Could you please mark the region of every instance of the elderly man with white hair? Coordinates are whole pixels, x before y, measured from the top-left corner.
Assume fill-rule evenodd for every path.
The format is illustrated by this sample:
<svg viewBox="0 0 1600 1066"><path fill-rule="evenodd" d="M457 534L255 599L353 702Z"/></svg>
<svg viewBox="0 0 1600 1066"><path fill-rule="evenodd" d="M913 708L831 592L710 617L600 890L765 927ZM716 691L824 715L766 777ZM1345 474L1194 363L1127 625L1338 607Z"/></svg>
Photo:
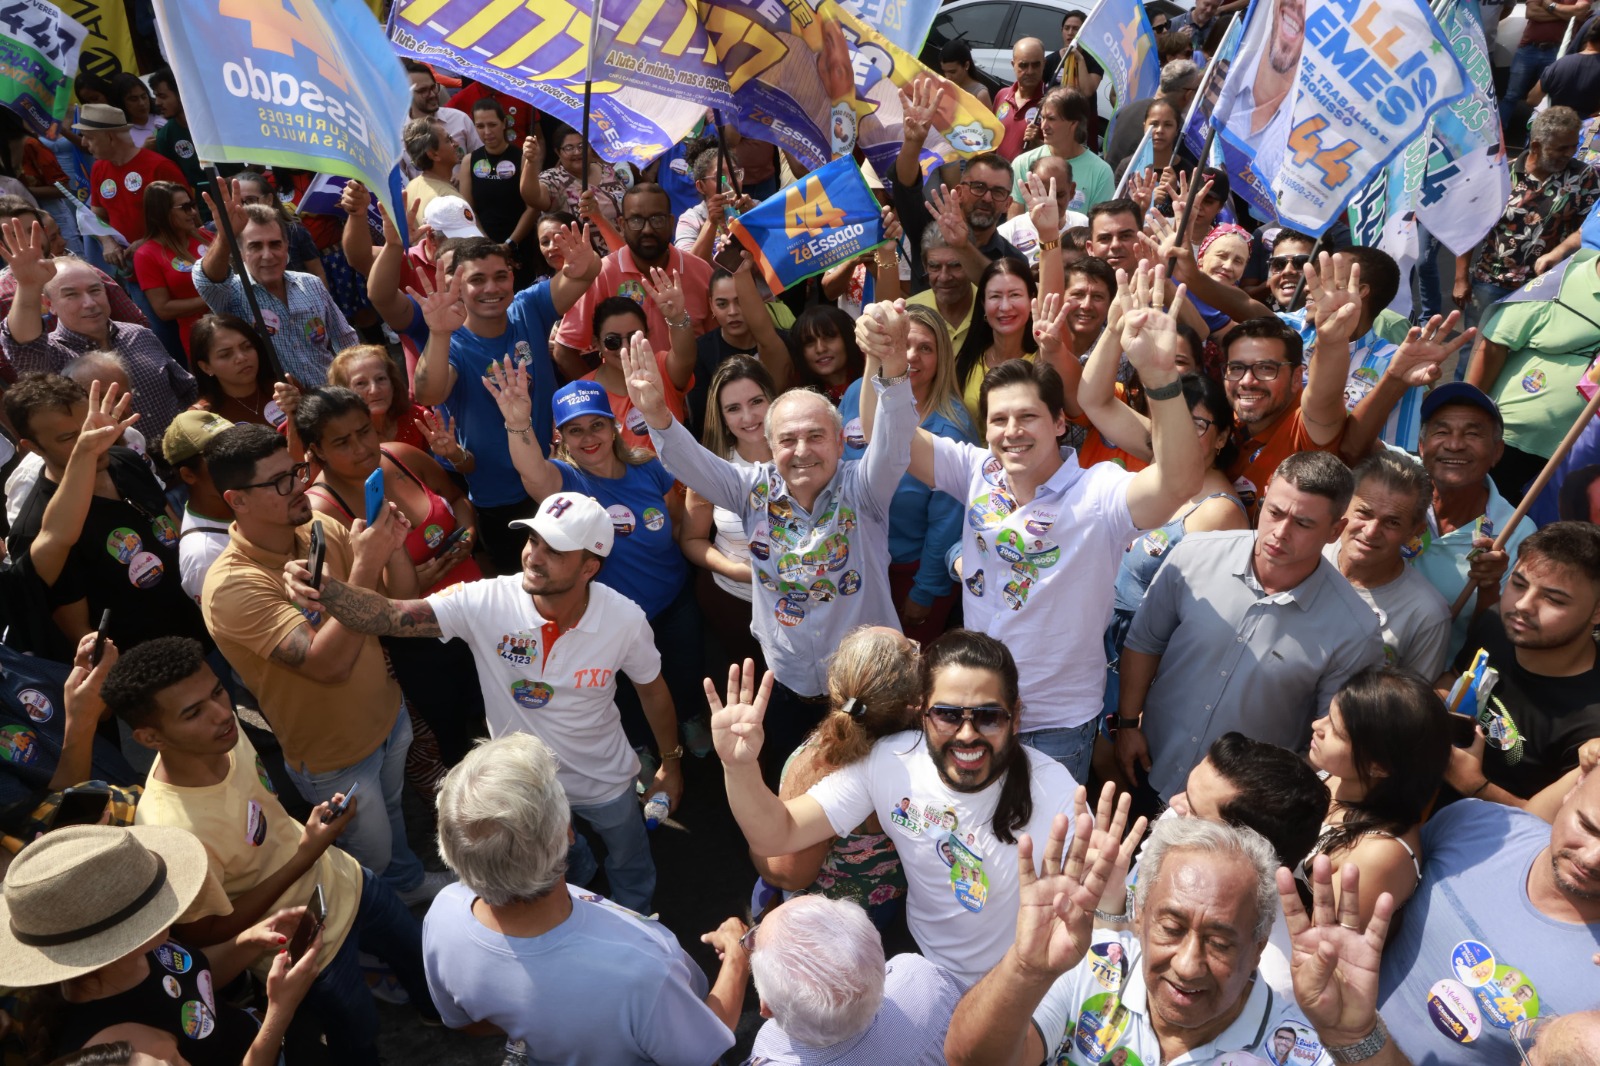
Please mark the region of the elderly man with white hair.
<svg viewBox="0 0 1600 1066"><path fill-rule="evenodd" d="M1058 815L1046 846L1043 868L1035 874L1031 840L1018 843L1023 889L1015 942L1002 961L964 997L951 1022L945 1051L952 1066L966 1064L1113 1063L1271 1064L1275 1066L1325 1066L1338 1062L1398 1066L1407 1062L1377 1014L1378 966L1394 903L1388 892L1380 896L1369 924L1359 923L1359 873L1351 864L1342 868L1342 893L1335 907L1330 863L1319 855L1313 870L1313 918L1307 916L1290 875L1265 839L1250 829L1196 817L1158 821L1143 852L1132 927L1094 928L1095 902L1111 874L1137 843L1143 825L1122 839L1129 801L1124 797L1113 818L1103 804L1098 827L1080 812L1071 850L1063 863L1066 818ZM1293 1001L1276 996L1256 969L1281 902L1293 944ZM1086 855L1092 847L1098 855L1086 871Z"/></svg>
<svg viewBox="0 0 1600 1066"><path fill-rule="evenodd" d="M437 798L440 856L461 880L438 894L422 927L424 964L431 994L446 1024L481 1036L501 1032L527 1046L534 1061L583 1066L646 1064L707 1066L731 1048L750 968L741 940L746 927L733 917L701 940L714 946L724 963L709 993L705 975L680 946L671 931L564 881L571 832L569 808L552 751L535 735L516 733L478 744L446 777Z"/></svg>
<svg viewBox="0 0 1600 1066"><path fill-rule="evenodd" d="M944 1034L964 986L946 970L918 954L906 953L885 961L880 935L859 904L802 894L769 911L751 935L750 965L760 1000L760 1016L770 1019L758 1033L751 1050L751 1061L772 1066L790 1066L823 1061L838 1066L876 1066L890 1061L901 1066L944 1066Z"/></svg>

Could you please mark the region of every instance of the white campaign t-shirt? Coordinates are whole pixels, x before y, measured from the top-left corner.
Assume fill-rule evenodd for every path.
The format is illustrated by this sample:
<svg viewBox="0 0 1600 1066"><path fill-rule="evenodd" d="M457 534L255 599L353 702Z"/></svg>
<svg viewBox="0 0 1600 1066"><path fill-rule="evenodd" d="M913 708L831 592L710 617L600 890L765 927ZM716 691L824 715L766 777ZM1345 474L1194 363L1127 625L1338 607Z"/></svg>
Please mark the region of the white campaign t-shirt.
<svg viewBox="0 0 1600 1066"><path fill-rule="evenodd" d="M623 670L636 685L652 682L660 673L660 657L644 612L628 598L606 586L591 581L589 606L575 628L564 633L537 612L531 596L522 589L520 574L453 585L425 600L435 613L445 640L458 637L468 644L476 664L492 738L520 730L540 737L558 757L558 777L573 805L593 805L613 799L631 787L640 762L624 735L614 698L616 673Z"/></svg>
<svg viewBox="0 0 1600 1066"><path fill-rule="evenodd" d="M924 955L970 986L998 962L1013 941L1019 905L1016 846L996 839L990 823L1001 792L999 780L975 794L958 792L944 783L919 731L905 731L878 740L867 757L832 773L807 792L821 805L836 833L844 836L875 812L899 853L908 883L907 923ZM1066 768L1031 748L1021 747L1030 767L1033 811L1024 829L1037 843L1040 856L1055 813L1071 814L1076 783Z"/></svg>
<svg viewBox="0 0 1600 1066"><path fill-rule="evenodd" d="M986 449L934 436L934 487L966 503L962 544L964 625L1007 643L1017 663L1023 706L1022 731L1079 726L1101 714L1106 662L1103 635L1111 619L1116 573L1127 546L1142 532L1131 520L1127 500L1128 486L1134 475L1112 463L1098 463L1084 470L1068 448L1062 465L1026 505L1018 506L999 459Z"/></svg>

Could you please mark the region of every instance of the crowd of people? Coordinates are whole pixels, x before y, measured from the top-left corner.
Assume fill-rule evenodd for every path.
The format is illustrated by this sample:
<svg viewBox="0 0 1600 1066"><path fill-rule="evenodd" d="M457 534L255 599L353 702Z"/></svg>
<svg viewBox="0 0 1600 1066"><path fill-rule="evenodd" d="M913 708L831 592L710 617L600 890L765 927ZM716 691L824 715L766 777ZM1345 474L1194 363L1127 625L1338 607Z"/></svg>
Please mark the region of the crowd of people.
<svg viewBox="0 0 1600 1066"><path fill-rule="evenodd" d="M1178 133L1210 53L1244 0L1200 0L1178 20L1160 16L1161 92L1098 115L1099 64L1073 46L1085 13L1065 11L1059 48L1017 40L1013 82L988 97L962 41L903 95L903 146L881 185L885 244L777 294L728 237L733 218L805 172L787 153L714 120L646 170L615 164L525 101L406 59L402 220L357 182L310 203L314 174L282 167L200 169L173 74L77 77L75 122L48 144L19 132L0 205L0 371L7 541L0 581L0 1056L23 1063L378 1063L382 1002L407 1005L423 1023L504 1038L506 1063L714 1063L757 1063L1600 1064L1600 428L1579 418L1600 380L1600 172L1577 152L1600 111L1600 22L1583 2L1533 9L1499 106L1513 161L1504 211L1443 292L1436 248L1411 278L1385 251L1252 218L1226 170L1200 165ZM749 881L750 907L700 938L720 961L706 973L659 914L652 830L679 813L687 760L716 760L751 865L709 874ZM996 150L926 171L922 151L953 85L983 92L1005 133ZM105 235L85 235L54 184L80 169ZM429 870L416 842L434 839L445 870ZM1129 163L1147 131L1155 165Z"/></svg>

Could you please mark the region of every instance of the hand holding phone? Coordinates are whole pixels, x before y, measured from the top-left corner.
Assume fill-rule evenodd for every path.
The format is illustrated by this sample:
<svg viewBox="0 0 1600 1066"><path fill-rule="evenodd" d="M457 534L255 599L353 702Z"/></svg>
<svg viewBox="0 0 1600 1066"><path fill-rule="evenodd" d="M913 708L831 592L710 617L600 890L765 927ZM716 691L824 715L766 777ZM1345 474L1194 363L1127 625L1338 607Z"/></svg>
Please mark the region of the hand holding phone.
<svg viewBox="0 0 1600 1066"><path fill-rule="evenodd" d="M103 657L105 643L109 630L111 619L111 608L106 608L102 614L93 647L90 654L89 664L91 668L99 665Z"/></svg>
<svg viewBox="0 0 1600 1066"><path fill-rule="evenodd" d="M336 803L330 802L328 809L322 816L322 823L328 824L344 814L349 805L351 799L359 789L360 781L356 780L343 795L342 799Z"/></svg>
<svg viewBox="0 0 1600 1066"><path fill-rule="evenodd" d="M452 551L455 547L468 533L468 528L464 526L459 526L448 535L441 544L437 556L442 556Z"/></svg>
<svg viewBox="0 0 1600 1066"><path fill-rule="evenodd" d="M385 502L385 481L383 471L380 465L368 478L365 483L365 492L366 522L369 527L376 523L383 509Z"/></svg>
<svg viewBox="0 0 1600 1066"><path fill-rule="evenodd" d="M288 946L291 963L296 963L304 954L319 931L323 928L327 913L323 887L319 882L315 888L298 926Z"/></svg>
<svg viewBox="0 0 1600 1066"><path fill-rule="evenodd" d="M62 796L50 820L51 830L73 825L94 825L100 822L110 802L110 791L105 785L85 785L71 787L63 791Z"/></svg>
<svg viewBox="0 0 1600 1066"><path fill-rule="evenodd" d="M324 564L326 545L322 524L320 520L313 520L310 541L309 567L311 574L311 586L320 589Z"/></svg>

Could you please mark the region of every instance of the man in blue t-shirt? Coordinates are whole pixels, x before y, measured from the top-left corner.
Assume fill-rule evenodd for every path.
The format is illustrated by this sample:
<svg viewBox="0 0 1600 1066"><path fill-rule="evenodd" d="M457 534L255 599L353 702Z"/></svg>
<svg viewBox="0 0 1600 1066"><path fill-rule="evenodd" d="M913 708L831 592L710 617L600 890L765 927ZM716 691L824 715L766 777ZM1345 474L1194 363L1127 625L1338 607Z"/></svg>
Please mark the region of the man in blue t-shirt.
<svg viewBox="0 0 1600 1066"><path fill-rule="evenodd" d="M414 373L413 390L417 404L447 403L455 418L462 446L476 457L475 469L466 475L471 499L478 513L480 541L499 574L519 571L523 538L512 534L508 522L533 515L535 509L510 458L506 428L495 401L482 382L490 362L509 358L528 367L533 430L543 452L549 454L552 432L550 396L555 392L554 368L548 340L554 324L582 297L601 267L586 234L573 225L560 230L554 239L565 266L552 278L518 292L514 288L512 262L506 246L484 239L467 239L457 246L439 289L426 295L420 306L430 334Z"/></svg>

